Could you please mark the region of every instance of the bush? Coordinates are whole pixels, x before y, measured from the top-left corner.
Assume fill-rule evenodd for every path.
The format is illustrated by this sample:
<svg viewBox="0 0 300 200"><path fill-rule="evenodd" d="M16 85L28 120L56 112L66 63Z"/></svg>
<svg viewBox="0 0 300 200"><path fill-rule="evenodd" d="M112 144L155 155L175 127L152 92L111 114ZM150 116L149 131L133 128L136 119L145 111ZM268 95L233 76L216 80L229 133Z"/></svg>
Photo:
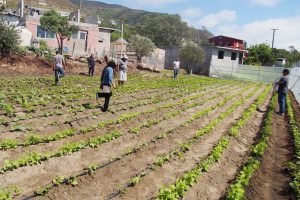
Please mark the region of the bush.
<svg viewBox="0 0 300 200"><path fill-rule="evenodd" d="M16 30L14 26L6 25L4 22L0 21L0 58L9 57L18 53L19 48L18 44L20 43L20 37Z"/></svg>
<svg viewBox="0 0 300 200"><path fill-rule="evenodd" d="M192 68L198 65L203 63L205 59L205 52L202 47L198 46L196 43L192 42L188 42L181 50L180 54L180 58L182 62L185 66L187 73L190 73Z"/></svg>

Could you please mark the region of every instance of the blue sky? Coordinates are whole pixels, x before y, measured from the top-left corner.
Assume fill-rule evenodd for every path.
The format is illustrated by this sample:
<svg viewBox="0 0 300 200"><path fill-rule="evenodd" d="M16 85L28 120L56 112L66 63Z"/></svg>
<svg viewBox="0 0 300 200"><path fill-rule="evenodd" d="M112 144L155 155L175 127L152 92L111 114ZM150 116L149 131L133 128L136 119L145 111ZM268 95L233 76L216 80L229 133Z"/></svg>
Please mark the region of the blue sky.
<svg viewBox="0 0 300 200"><path fill-rule="evenodd" d="M100 0L107 3L120 4L132 8L143 9L149 11L169 13L175 14L180 14L184 21L197 28L205 27L216 35L226 35L246 40L250 44L266 43L271 44L272 38L272 33L271 28L278 28L275 38L275 47L288 49L288 47L293 45L296 49L300 50L300 0L205 0L121 0Z"/></svg>

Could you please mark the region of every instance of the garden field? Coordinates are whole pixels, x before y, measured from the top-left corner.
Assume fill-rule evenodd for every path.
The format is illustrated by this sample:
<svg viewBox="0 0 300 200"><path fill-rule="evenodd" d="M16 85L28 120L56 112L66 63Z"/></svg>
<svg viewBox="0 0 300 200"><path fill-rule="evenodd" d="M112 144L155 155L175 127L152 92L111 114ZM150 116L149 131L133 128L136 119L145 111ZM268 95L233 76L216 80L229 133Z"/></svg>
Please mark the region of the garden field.
<svg viewBox="0 0 300 200"><path fill-rule="evenodd" d="M167 200L176 199L194 200L201 199L298 199L300 192L300 156L299 106L291 94L288 103L288 115L284 117L274 114L277 109L276 96L272 94L272 86L260 83L215 79L204 77L182 75L175 81L167 74L136 73L130 76L127 84L114 90L109 109L106 113L101 112L102 100L95 100L95 94L99 89L99 78L94 78L79 76L68 76L62 79L62 86L53 86L53 77L0 77L0 199L92 199L123 199L130 200L163 199Z"/></svg>

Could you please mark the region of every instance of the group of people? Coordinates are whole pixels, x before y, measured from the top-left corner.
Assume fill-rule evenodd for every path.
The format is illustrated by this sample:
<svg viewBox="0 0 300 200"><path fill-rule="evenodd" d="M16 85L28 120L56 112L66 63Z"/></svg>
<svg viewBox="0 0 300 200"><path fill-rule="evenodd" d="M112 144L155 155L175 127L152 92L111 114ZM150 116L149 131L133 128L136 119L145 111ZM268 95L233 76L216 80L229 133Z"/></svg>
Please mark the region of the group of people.
<svg viewBox="0 0 300 200"><path fill-rule="evenodd" d="M120 85L124 85L127 80L128 60L128 59L127 55L122 55L119 61L115 61L114 59L109 60L107 56L105 56L103 61L105 64L105 66L102 72L100 82L100 88L103 92L97 92L96 95L96 99L102 98L106 99L105 100L104 104L101 111L106 112L108 109L110 98L112 95L112 89L116 87L115 83L114 82L114 78L116 75L118 70L119 72L119 79L118 84ZM53 69L55 76L55 85L60 85L60 79L65 76L65 72L64 72L66 65L66 63L63 56L61 55L59 51L56 51L56 55L54 58L54 62ZM93 54L92 53L88 59L89 76L94 76L96 62Z"/></svg>
<svg viewBox="0 0 300 200"><path fill-rule="evenodd" d="M123 85L127 80L127 72L128 58L125 54L117 63L113 58L110 62L107 56L104 57L104 62L106 63L106 67L103 69L100 82L100 88L102 92L96 94L96 98L104 98L105 100L102 110L105 113L108 109L110 98L112 95L112 88L115 88L116 86L114 82L114 77L119 70L119 82L118 80L119 85ZM284 69L282 78L277 82L275 82L276 89L278 94L278 98L279 110L276 114L283 116L286 111L286 97L288 93L289 78L288 77L289 73L290 73L288 69ZM55 85L60 85L60 79L65 75L64 71L66 64L62 55L57 51L54 59L55 65L54 63L53 69L55 76ZM94 56L92 53L88 60L89 72L89 76L93 76L95 69L95 61ZM180 62L178 58L173 62L174 78L175 80L178 75L180 68Z"/></svg>

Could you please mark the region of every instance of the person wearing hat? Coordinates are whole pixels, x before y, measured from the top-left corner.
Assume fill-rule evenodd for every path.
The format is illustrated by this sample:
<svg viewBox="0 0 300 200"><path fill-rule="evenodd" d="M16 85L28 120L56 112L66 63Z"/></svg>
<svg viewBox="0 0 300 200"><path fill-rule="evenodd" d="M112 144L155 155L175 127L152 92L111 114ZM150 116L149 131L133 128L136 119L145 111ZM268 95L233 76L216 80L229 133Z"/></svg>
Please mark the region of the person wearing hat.
<svg viewBox="0 0 300 200"><path fill-rule="evenodd" d="M128 60L127 62L128 58L127 55L123 55L125 56L122 56L120 60L118 66L119 64L119 85L123 85L127 80L127 70Z"/></svg>
<svg viewBox="0 0 300 200"><path fill-rule="evenodd" d="M107 112L108 110L110 99L110 98L112 95L112 87L115 88L114 79L114 71L116 68L116 63L114 60L110 60L107 65L103 70L102 72L100 84L100 88L102 91L102 93L96 93L96 99L98 100L99 97L104 97L105 99L105 101L102 110L103 112Z"/></svg>
<svg viewBox="0 0 300 200"><path fill-rule="evenodd" d="M279 112L276 113L280 115L280 116L284 116L286 109L286 96L288 93L289 78L288 77L289 73L290 73L288 69L284 69L283 72L283 76L276 84L278 87L278 96Z"/></svg>

